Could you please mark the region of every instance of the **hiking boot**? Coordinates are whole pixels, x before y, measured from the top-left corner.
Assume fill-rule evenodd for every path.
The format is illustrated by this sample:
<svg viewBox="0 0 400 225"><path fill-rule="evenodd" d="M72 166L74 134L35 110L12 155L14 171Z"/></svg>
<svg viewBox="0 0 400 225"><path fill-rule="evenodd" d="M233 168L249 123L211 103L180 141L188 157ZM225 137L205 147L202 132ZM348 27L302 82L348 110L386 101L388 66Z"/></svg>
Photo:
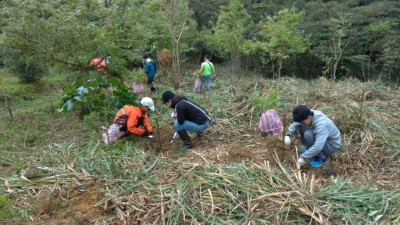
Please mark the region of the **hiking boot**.
<svg viewBox="0 0 400 225"><path fill-rule="evenodd" d="M312 167L318 167L324 164L325 162L326 164L327 158L324 158L317 156L311 161L310 161L309 165Z"/></svg>
<svg viewBox="0 0 400 225"><path fill-rule="evenodd" d="M182 131L177 131L177 132L179 136L182 140L184 144L181 146L180 150L186 150L192 147L193 145L192 141L191 141L190 137L186 131L184 130L180 130Z"/></svg>

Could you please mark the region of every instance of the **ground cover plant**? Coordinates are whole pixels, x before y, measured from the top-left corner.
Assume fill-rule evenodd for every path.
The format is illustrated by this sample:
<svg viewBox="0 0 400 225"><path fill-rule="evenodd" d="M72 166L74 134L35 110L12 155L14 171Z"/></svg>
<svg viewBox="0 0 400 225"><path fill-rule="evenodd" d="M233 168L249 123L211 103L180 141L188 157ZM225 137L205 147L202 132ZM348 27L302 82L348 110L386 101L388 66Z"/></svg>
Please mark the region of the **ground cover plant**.
<svg viewBox="0 0 400 225"><path fill-rule="evenodd" d="M1 178L0 219L5 224L358 224L398 224L400 219L399 128L399 88L378 82L363 82L350 78L332 83L324 78L309 80L290 78L268 79L258 74L237 70L232 74L231 66L221 67L218 78L212 81L213 87L210 95L194 92L192 72L183 73L179 92L198 102L210 111L218 122L208 130L202 139L194 138L195 148L185 152L179 151L180 141L170 144L173 130L169 109L160 104L161 92L172 88L166 77L164 82L156 83L160 93L153 95L157 103L157 113L150 117L155 128L155 139L151 140L132 136L120 139L112 146L105 145L101 138L101 130L96 113L88 115L81 121L78 110L60 114L57 110L62 101L63 91L71 76L58 75L52 76L38 84L22 84L5 71L1 70L0 123ZM305 103L324 112L335 121L342 134L343 146L327 165L319 168L297 168L296 162L298 142L284 148L281 137L270 137L261 135L258 130L258 120L263 108L274 107L282 118L285 112L289 123L292 107L300 103ZM140 97L151 94L145 91Z"/></svg>

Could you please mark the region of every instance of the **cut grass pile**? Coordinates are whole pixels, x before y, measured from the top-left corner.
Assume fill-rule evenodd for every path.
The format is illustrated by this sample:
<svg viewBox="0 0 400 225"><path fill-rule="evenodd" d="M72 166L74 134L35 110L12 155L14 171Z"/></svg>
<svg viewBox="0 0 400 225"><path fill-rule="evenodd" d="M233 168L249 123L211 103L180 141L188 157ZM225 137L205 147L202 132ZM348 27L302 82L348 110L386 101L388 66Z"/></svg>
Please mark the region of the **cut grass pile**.
<svg viewBox="0 0 400 225"><path fill-rule="evenodd" d="M112 168L109 159L97 156L102 144L91 144L82 149L75 146L52 146L47 153L51 161L59 161L59 166L45 167L42 162L33 163L18 176L7 178L7 192L16 199L21 209L32 201L41 202L48 198L57 203L52 203L54 219L62 219L57 211L66 211L71 214L62 214L73 216L74 208L82 208L82 206L73 204L80 195L81 199L93 189L102 197L96 202L85 206L97 209L99 218L89 217L93 222L102 223L106 221L111 224L130 223L163 223L171 224L194 223L229 224L268 223L295 223L306 224L312 221L319 224L366 223L391 223L395 224L399 222L400 190L369 190L358 186L347 179L331 177L329 182L318 177L282 166L277 156L278 168L271 168L267 162L263 165L239 163L227 165L201 164L187 161L183 158L173 161L160 157L155 158L149 157L130 142L125 144L116 161L116 167ZM77 152L73 161L64 162L67 152ZM49 207L41 203L42 207L35 209L43 214L43 207ZM73 222L83 219L74 217L66 221ZM37 219L46 218L39 214Z"/></svg>

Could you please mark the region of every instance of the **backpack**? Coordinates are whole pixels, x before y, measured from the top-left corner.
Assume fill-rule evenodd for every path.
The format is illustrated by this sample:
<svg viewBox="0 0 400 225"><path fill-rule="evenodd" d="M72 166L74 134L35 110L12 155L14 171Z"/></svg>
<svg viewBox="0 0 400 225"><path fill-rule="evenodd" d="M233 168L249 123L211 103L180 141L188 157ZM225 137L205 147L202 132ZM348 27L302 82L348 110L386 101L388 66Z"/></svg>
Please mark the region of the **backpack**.
<svg viewBox="0 0 400 225"><path fill-rule="evenodd" d="M103 131L102 134L103 140L105 144L112 144L119 138L123 136L128 132L126 131L121 131L120 127L121 128L125 128L126 129L128 117L129 116L125 114L124 108L122 108L122 113L124 113L115 120L115 121L108 129L104 127L102 127Z"/></svg>
<svg viewBox="0 0 400 225"><path fill-rule="evenodd" d="M270 109L265 112L260 116L259 127L260 131L266 134L271 134L272 136L276 136L282 133L283 131L283 127L280 119L276 110L274 109Z"/></svg>

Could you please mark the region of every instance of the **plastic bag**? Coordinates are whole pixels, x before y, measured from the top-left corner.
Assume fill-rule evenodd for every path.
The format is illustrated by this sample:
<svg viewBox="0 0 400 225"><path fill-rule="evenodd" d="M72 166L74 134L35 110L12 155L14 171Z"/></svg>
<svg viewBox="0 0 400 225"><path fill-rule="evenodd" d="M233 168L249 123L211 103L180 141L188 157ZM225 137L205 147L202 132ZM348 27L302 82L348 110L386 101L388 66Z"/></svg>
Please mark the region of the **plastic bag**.
<svg viewBox="0 0 400 225"><path fill-rule="evenodd" d="M199 91L201 87L201 79L200 78L196 78L194 84L195 91Z"/></svg>
<svg viewBox="0 0 400 225"><path fill-rule="evenodd" d="M117 124L113 124L108 129L104 127L103 126L103 130L102 134L103 140L105 144L112 144L119 138L125 135L127 133L119 129L121 126Z"/></svg>
<svg viewBox="0 0 400 225"><path fill-rule="evenodd" d="M272 110L268 110L261 115L260 117L259 128L263 133L270 134L274 136L276 136L282 133L283 131L283 127L280 119L275 109L270 109Z"/></svg>
<svg viewBox="0 0 400 225"><path fill-rule="evenodd" d="M133 85L133 92L137 94L143 93L144 89L144 87L143 83L138 83L134 82Z"/></svg>

